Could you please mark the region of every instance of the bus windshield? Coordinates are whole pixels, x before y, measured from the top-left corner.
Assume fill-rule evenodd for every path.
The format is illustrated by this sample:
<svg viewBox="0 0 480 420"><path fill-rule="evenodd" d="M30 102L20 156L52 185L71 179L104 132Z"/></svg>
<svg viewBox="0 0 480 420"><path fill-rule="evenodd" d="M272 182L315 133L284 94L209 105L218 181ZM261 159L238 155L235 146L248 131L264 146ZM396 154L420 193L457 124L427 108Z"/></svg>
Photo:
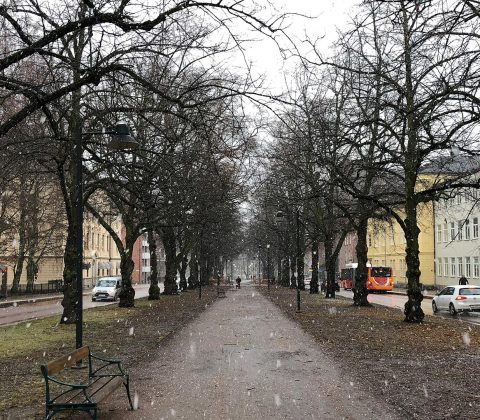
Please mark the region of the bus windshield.
<svg viewBox="0 0 480 420"><path fill-rule="evenodd" d="M392 271L390 267L372 267L371 270L371 276L374 277L391 277L392 273Z"/></svg>

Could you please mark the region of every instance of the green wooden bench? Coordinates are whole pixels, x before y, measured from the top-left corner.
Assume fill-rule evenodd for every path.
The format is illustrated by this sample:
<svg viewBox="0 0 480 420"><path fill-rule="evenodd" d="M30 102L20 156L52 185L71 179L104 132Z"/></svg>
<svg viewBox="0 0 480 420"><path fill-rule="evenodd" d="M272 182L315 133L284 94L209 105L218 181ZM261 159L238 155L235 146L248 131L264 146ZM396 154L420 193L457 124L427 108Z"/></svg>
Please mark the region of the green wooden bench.
<svg viewBox="0 0 480 420"><path fill-rule="evenodd" d="M133 409L129 386L129 376L122 368L120 361L107 359L91 354L88 346L84 346L73 352L41 366L41 370L44 377L46 390L46 412L45 416L47 420L53 417L56 413L66 411L87 411L93 419L97 419L97 405L123 384L126 389L130 408ZM81 360L87 363L88 371L88 379L86 379L86 372L82 369L77 369L78 375L70 370L67 374L76 377L83 371L84 380L79 383L70 383L53 376L76 365Z"/></svg>

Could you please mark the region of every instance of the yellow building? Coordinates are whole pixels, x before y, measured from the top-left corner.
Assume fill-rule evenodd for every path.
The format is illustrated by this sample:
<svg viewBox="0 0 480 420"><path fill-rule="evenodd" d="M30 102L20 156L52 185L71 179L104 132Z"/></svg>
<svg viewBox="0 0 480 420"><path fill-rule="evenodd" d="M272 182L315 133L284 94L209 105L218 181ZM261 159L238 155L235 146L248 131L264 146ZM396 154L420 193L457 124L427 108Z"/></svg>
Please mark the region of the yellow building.
<svg viewBox="0 0 480 420"><path fill-rule="evenodd" d="M396 284L405 285L407 281L406 276L405 248L406 244L404 233L399 224L393 219L387 222L372 220L369 223L367 240L368 246L368 256L370 263L374 266L388 266L392 267ZM419 254L421 275L420 282L427 286L431 286L435 285L434 254L434 215L432 202L424 204L420 204L417 209L417 215L420 232L419 237Z"/></svg>
<svg viewBox="0 0 480 420"><path fill-rule="evenodd" d="M97 277L115 275L120 275L120 256L115 243L109 233L98 223L96 219L85 212L83 231L84 257L84 269L83 274L85 287L89 287L96 282ZM63 278L64 261L63 260L63 252L65 244L65 236L60 234L57 238L61 242L55 247L51 249L56 252L43 254L38 260L35 284L40 285L47 285ZM13 281L15 265L17 260L16 257L15 247L18 243L18 239L12 239L13 246L9 248L11 252L2 257L3 264L8 267L7 282L10 287ZM121 237L122 227L122 223L120 218L111 221L111 225L115 232ZM20 284L23 288L26 283L26 261L25 261L20 280Z"/></svg>
<svg viewBox="0 0 480 420"><path fill-rule="evenodd" d="M115 243L110 235L98 222L94 217L88 215L84 220L84 224L83 228L84 234L83 238L84 242L84 263L86 268L83 273L85 285L94 284L98 277L120 275L120 256ZM116 218L109 223L118 236L122 238L122 227L121 218Z"/></svg>

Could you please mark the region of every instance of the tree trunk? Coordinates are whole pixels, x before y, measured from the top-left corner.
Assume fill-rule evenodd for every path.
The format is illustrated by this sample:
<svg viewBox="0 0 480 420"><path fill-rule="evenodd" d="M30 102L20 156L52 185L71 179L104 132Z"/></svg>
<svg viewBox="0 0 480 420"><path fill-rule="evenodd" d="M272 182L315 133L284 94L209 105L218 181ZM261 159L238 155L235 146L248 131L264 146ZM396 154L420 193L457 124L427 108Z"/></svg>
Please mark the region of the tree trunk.
<svg viewBox="0 0 480 420"><path fill-rule="evenodd" d="M127 239L126 251L120 253L121 259L120 265L121 269L122 285L120 294L119 295L120 300L119 303L119 307L134 307L135 290L132 285L132 275L134 268L134 262L132 258L132 254L133 244L129 244Z"/></svg>
<svg viewBox="0 0 480 420"><path fill-rule="evenodd" d="M165 252L165 262L166 270L164 282L164 294L171 295L178 294L178 290L176 280L177 267L176 256L176 244L175 235L174 231L172 227L166 227L162 229L162 240Z"/></svg>
<svg viewBox="0 0 480 420"><path fill-rule="evenodd" d="M179 286L182 291L187 290L188 284L187 285L186 273L188 265L188 258L187 256L183 256L181 260L181 262L179 270L180 281Z"/></svg>
<svg viewBox="0 0 480 420"><path fill-rule="evenodd" d="M326 298L335 298L335 278L336 260L334 256L333 249L333 238L331 234L327 234L324 244L325 252L325 265L327 277L326 282Z"/></svg>
<svg viewBox="0 0 480 420"><path fill-rule="evenodd" d="M282 283L281 281L282 286L287 287L289 287L290 283L290 266L288 257L287 256L284 260L282 275Z"/></svg>
<svg viewBox="0 0 480 420"><path fill-rule="evenodd" d="M208 276L209 272L208 263L207 259L202 257L200 260L200 282L202 286L207 285L208 283Z"/></svg>
<svg viewBox="0 0 480 420"><path fill-rule="evenodd" d="M24 235L21 234L19 244L19 251L17 259L15 264L14 275L12 285L10 292L14 294L18 292L19 285L21 278L22 273L25 259L25 244ZM23 235L23 241L21 240Z"/></svg>
<svg viewBox="0 0 480 420"><path fill-rule="evenodd" d="M27 265L26 269L27 279L27 284L26 288L29 293L33 292L33 287L35 279L36 271L36 263L34 257L30 254L27 259Z"/></svg>
<svg viewBox="0 0 480 420"><path fill-rule="evenodd" d="M318 240L314 240L313 239L311 248L312 252L312 275L310 283L310 293L313 294L319 294L318 268L319 259L318 250L319 247Z"/></svg>
<svg viewBox="0 0 480 420"><path fill-rule="evenodd" d="M15 266L14 274L12 284L11 291L12 295L18 292L18 288L23 270L25 257L26 241L26 210L27 212L26 203L25 191L26 187L24 177L21 177L19 204L20 215L18 228L19 236L19 244L17 260Z"/></svg>
<svg viewBox="0 0 480 420"><path fill-rule="evenodd" d="M290 258L290 272L291 270L290 279L290 286L291 288L295 288L297 287L296 268L296 256Z"/></svg>
<svg viewBox="0 0 480 420"><path fill-rule="evenodd" d="M156 239L153 231L148 231L147 238L149 246L150 258L150 280L149 293L148 300L156 300L160 299L160 288L158 285L158 269L157 252L157 248Z"/></svg>
<svg viewBox="0 0 480 420"><path fill-rule="evenodd" d="M368 218L363 217L359 221L356 231L357 235L356 256L357 256L358 266L355 273L354 286L353 290L354 294L353 301L355 306L371 306L368 301L367 296L368 296L367 283L368 271L367 267L368 257L367 231L368 223Z"/></svg>
<svg viewBox="0 0 480 420"><path fill-rule="evenodd" d="M190 259L189 263L189 267L190 273L188 279L188 288L193 289L195 289L198 285L198 262L195 256L191 256Z"/></svg>
<svg viewBox="0 0 480 420"><path fill-rule="evenodd" d="M407 203L407 217L405 221L406 228L405 232L406 240L406 257L408 286L407 295L409 300L405 303L404 312L406 322L417 323L422 322L424 318L424 313L421 307L421 303L423 299L423 295L420 286L420 277L421 273L420 269L418 237L420 232L417 224L416 215L416 205Z"/></svg>
<svg viewBox="0 0 480 420"><path fill-rule="evenodd" d="M75 270L76 256L74 225L69 223L64 254L63 287L63 297L62 301L63 311L60 323L68 324L72 324L76 322L76 310L75 312L78 293L77 295L75 280L76 276Z"/></svg>
<svg viewBox="0 0 480 420"><path fill-rule="evenodd" d="M411 42L409 22L407 14L406 7L402 7L403 23L405 74L406 123L407 129L407 138L408 142L405 155L405 212L404 229L406 240L406 256L408 287L408 300L405 305L404 312L406 322L423 322L424 314L421 305L423 298L420 287L420 270L418 237L420 232L417 220L417 205L415 193L415 187L417 178L418 158L418 127L415 118L415 93L412 80L413 76L413 69L411 53Z"/></svg>

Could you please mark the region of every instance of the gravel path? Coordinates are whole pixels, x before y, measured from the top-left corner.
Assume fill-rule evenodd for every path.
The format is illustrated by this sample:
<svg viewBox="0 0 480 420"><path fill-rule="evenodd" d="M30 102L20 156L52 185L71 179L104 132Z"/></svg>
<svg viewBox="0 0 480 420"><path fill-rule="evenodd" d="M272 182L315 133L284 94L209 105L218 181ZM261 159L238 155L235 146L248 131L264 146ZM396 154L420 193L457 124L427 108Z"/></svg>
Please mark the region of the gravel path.
<svg viewBox="0 0 480 420"><path fill-rule="evenodd" d="M169 340L153 357L153 362L131 373L132 383L139 409L132 412L125 410L126 400L124 393L120 390L113 395L107 407L101 413L100 419L317 419L397 419L395 415L389 412L383 402L361 393L350 379L342 378L337 364L324 353L312 338L251 286L247 284L240 289L229 291L225 299L219 299L195 320Z"/></svg>

